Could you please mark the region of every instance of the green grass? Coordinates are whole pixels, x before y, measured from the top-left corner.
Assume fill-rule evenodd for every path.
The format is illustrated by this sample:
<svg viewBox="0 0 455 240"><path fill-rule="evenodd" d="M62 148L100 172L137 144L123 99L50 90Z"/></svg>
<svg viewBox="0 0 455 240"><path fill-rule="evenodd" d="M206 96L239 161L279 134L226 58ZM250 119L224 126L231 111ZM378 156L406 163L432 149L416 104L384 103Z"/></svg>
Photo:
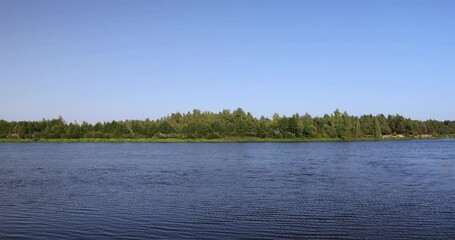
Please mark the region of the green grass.
<svg viewBox="0 0 455 240"><path fill-rule="evenodd" d="M233 137L231 138L219 138L213 139L199 138L193 139L189 138L185 139L179 138L124 138L109 139L93 138L69 139L0 139L0 142L60 142L103 142L107 143L124 142L152 143L165 143L192 142L196 143L201 142L241 142L302 142L325 141L341 141L341 139L309 139L299 138L285 139L267 138L245 137Z"/></svg>
<svg viewBox="0 0 455 240"><path fill-rule="evenodd" d="M194 139L188 138L189 139L179 138L114 138L110 139L92 138L70 139L0 139L0 142L15 142L19 143L21 142L25 143L34 142L62 142L64 143L91 142L112 143L121 142L152 143L200 143L206 143L241 142L329 142L352 141L372 141L377 139L365 137L366 138L339 139L341 138L270 138L248 137L228 137L224 138L208 139L202 138L198 138ZM398 140L417 140L421 138L409 137L404 138L395 138L379 139L383 141ZM455 136L442 136L440 137L433 137L429 139L446 138L455 138Z"/></svg>

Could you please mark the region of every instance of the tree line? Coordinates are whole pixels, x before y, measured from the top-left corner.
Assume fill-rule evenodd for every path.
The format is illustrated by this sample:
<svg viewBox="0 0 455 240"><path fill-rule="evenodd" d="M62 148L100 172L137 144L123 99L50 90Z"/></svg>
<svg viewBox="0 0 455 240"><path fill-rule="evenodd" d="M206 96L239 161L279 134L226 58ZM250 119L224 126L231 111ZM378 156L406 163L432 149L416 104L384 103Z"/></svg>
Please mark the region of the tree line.
<svg viewBox="0 0 455 240"><path fill-rule="evenodd" d="M397 114L385 116L381 114L375 116L371 115L352 116L345 112L341 112L337 109L331 114L326 114L321 117L313 117L307 113L303 115L296 114L289 116L274 114L271 119L263 116L256 118L250 113L239 108L233 111L225 110L217 113L197 110L183 114L178 112L155 120L133 120L102 122L94 124L84 122L80 124L76 122L67 122L61 117L55 119L36 121L10 121L0 120L0 139L54 139L67 138L71 139L88 138L203 138L210 139L236 137L278 138L297 138L320 139L328 138L339 139L380 138L384 136L414 137L423 135L440 136L455 135L455 121L445 121L429 120L423 121L410 119Z"/></svg>

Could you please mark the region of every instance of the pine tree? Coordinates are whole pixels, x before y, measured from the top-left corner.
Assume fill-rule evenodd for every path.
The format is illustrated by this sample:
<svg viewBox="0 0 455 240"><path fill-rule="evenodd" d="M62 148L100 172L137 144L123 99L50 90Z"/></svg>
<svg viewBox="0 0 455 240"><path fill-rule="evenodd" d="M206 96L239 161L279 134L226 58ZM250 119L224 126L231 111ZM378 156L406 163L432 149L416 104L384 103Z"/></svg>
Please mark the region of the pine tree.
<svg viewBox="0 0 455 240"><path fill-rule="evenodd" d="M381 128L379 122L377 118L375 118L374 123L374 135L375 139L380 139L382 137L381 132Z"/></svg>

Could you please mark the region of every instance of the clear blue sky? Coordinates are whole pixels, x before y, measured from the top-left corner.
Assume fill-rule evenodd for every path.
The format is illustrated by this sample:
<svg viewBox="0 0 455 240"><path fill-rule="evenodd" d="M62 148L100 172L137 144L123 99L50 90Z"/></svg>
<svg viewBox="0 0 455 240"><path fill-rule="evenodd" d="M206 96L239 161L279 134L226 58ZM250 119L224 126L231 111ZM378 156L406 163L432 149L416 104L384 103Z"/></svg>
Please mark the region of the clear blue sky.
<svg viewBox="0 0 455 240"><path fill-rule="evenodd" d="M288 115L307 112L317 116L332 112L336 108L354 115L371 113L400 114L417 119L455 119L455 1L399 1L395 0L373 1L277 1L113 1L109 0L43 1L0 0L0 119L13 120L37 120L62 116L68 121L106 121L111 120L157 118L177 111L186 112L195 108L213 111L241 107L257 116L264 115L270 117L275 112Z"/></svg>

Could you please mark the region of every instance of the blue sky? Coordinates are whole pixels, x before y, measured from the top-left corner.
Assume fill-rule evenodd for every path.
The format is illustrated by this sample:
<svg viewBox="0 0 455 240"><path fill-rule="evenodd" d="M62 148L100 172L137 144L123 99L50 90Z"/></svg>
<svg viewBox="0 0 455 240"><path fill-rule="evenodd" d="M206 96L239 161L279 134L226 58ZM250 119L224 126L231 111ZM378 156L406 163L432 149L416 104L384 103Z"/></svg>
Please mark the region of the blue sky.
<svg viewBox="0 0 455 240"><path fill-rule="evenodd" d="M271 116L275 112L287 115L306 112L319 116L338 108L351 114L400 114L417 119L455 120L455 16L455 1L346 1L169 1L88 1L42 1L0 0L0 118L8 120L37 120L61 115L68 121L108 121L112 120L156 118L178 111L186 112L195 108L212 111L241 107L257 116Z"/></svg>

